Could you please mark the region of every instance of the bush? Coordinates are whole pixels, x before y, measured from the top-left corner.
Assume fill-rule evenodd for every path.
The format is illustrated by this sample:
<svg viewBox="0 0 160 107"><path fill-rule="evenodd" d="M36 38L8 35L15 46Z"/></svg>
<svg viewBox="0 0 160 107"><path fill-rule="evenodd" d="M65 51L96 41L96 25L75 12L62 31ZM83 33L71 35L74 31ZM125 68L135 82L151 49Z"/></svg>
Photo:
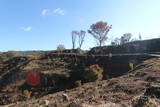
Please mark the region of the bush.
<svg viewBox="0 0 160 107"><path fill-rule="evenodd" d="M31 93L33 92L26 90L23 91L23 96L26 100L31 98Z"/></svg>
<svg viewBox="0 0 160 107"><path fill-rule="evenodd" d="M74 82L74 86L77 87L81 86L82 84L81 80L78 80Z"/></svg>
<svg viewBox="0 0 160 107"><path fill-rule="evenodd" d="M100 65L96 64L95 65L91 65L90 67L85 69L84 78L87 82L90 81L102 80L103 77L102 72L103 74L103 69L98 66Z"/></svg>
<svg viewBox="0 0 160 107"><path fill-rule="evenodd" d="M100 68L98 64L93 64L95 65L92 65L88 67L83 67L85 68L81 67L80 69L80 66L77 70L77 68L73 71L70 72L70 77L73 82L77 80L81 80L83 82L89 82L98 80L102 80L103 77L102 72L103 74L103 69L101 67Z"/></svg>

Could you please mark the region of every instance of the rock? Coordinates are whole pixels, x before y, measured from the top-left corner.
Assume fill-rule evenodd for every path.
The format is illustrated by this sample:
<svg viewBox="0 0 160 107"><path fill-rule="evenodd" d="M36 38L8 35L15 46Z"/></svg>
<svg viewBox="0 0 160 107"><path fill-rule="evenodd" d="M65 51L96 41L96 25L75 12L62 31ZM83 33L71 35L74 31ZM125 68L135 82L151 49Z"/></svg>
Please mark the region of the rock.
<svg viewBox="0 0 160 107"><path fill-rule="evenodd" d="M49 101L47 100L45 100L45 106L48 106L49 105Z"/></svg>
<svg viewBox="0 0 160 107"><path fill-rule="evenodd" d="M63 96L63 100L65 101L69 101L69 96L66 94L61 95Z"/></svg>

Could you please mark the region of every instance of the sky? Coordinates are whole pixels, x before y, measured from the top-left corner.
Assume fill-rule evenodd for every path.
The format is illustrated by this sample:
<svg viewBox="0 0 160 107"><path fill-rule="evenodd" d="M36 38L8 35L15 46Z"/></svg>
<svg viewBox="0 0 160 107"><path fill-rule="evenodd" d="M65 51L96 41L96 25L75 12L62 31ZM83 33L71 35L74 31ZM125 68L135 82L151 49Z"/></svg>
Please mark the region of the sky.
<svg viewBox="0 0 160 107"><path fill-rule="evenodd" d="M68 49L72 48L71 37L71 31L76 30L83 30L87 31L91 25L99 21L104 21L113 26L108 35L108 41L106 42L106 46L112 40L117 37L121 37L125 33L132 33L135 38L141 33L142 39L147 39L160 37L160 0L0 0L0 51L4 51L15 50L19 51L30 50L52 50L56 49L59 44L62 44ZM87 33L85 39L82 49L90 49L96 45L95 39L91 35Z"/></svg>

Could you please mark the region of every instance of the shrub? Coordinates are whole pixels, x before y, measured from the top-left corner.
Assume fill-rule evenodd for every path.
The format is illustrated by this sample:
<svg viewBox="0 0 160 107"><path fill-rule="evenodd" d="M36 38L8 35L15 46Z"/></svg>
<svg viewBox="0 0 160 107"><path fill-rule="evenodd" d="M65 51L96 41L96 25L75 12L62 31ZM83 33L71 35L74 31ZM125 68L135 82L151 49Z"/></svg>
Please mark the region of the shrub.
<svg viewBox="0 0 160 107"><path fill-rule="evenodd" d="M28 90L24 90L23 93L23 95L26 100L31 98L31 94L32 92Z"/></svg>
<svg viewBox="0 0 160 107"><path fill-rule="evenodd" d="M77 87L81 86L82 84L81 80L78 80L74 82L74 86Z"/></svg>
<svg viewBox="0 0 160 107"><path fill-rule="evenodd" d="M91 81L102 80L103 77L102 72L103 74L103 69L98 66L100 65L96 64L95 65L91 65L90 67L85 69L84 78L86 81Z"/></svg>
<svg viewBox="0 0 160 107"><path fill-rule="evenodd" d="M98 64L94 64L96 65L92 65L88 68L90 68L90 70L97 71L97 73L103 73L103 69L101 67L100 68Z"/></svg>
<svg viewBox="0 0 160 107"><path fill-rule="evenodd" d="M81 80L83 82L89 82L98 80L102 80L103 77L102 72L103 74L103 69L101 67L100 68L98 64L93 64L95 65L92 65L88 67L82 67L77 69L77 68L73 71L70 72L70 78L73 82L77 80Z"/></svg>

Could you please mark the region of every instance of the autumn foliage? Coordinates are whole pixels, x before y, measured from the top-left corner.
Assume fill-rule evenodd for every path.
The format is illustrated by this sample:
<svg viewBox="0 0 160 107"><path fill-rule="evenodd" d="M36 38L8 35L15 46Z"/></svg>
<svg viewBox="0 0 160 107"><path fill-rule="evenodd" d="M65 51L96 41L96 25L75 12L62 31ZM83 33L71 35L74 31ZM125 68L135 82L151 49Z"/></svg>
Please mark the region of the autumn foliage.
<svg viewBox="0 0 160 107"><path fill-rule="evenodd" d="M100 21L100 22L95 23L97 24L93 24L90 26L90 30L88 30L88 34L89 33L97 40L97 44L100 46L102 46L104 44L108 37L107 36L108 33L112 27L110 24L109 26L107 22Z"/></svg>

